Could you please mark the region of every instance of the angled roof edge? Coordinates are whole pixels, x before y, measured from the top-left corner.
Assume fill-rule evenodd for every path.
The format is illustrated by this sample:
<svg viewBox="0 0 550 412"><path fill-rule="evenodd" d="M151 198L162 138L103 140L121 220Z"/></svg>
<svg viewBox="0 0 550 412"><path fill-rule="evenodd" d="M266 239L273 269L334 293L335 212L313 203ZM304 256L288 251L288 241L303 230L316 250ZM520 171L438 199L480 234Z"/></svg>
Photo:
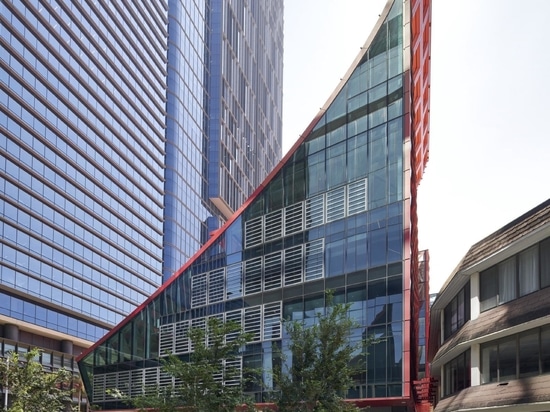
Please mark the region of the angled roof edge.
<svg viewBox="0 0 550 412"><path fill-rule="evenodd" d="M291 148L250 196L225 223L188 261L170 276L167 281L160 286L153 294L131 312L120 322L101 338L77 357L77 363L88 355L128 323L159 295L167 288L183 273L212 245L218 240L227 229L261 193L263 190L291 158L301 145L306 139L347 82L355 69L368 50L375 36L388 15L394 2L403 0L387 0L386 4L369 36L345 74L341 79L339 83L322 107Z"/></svg>

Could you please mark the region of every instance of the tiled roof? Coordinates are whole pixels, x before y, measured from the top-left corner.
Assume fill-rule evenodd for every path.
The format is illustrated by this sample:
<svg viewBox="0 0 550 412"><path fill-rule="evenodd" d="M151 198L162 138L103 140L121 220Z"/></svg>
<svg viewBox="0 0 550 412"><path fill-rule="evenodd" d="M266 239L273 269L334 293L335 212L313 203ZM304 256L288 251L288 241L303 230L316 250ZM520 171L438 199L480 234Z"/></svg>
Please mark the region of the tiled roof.
<svg viewBox="0 0 550 412"><path fill-rule="evenodd" d="M497 251L502 249L515 242L525 234L533 231L547 223L550 222L550 198L546 201L517 218L503 227L472 246L456 270L456 273L468 268L488 257Z"/></svg>
<svg viewBox="0 0 550 412"><path fill-rule="evenodd" d="M435 407L434 412L449 412L465 410L470 410L478 408L491 408L512 405L523 405L541 403L546 405L544 410L547 410L550 399L550 374L538 376L500 383L494 383L470 387L440 401Z"/></svg>

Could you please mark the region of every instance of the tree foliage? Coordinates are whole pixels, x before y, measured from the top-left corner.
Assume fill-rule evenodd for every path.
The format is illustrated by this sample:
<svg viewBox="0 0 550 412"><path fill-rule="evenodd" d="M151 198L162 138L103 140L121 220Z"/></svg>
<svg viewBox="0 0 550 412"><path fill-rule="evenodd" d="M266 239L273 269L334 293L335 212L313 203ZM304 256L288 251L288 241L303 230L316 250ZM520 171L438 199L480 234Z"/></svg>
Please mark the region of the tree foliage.
<svg viewBox="0 0 550 412"><path fill-rule="evenodd" d="M223 411L233 411L237 408L250 402L243 394L247 371L243 370L242 363L241 348L250 341L251 335L242 332L239 325L234 322L223 322L216 318L209 318L206 330L199 328L191 328L188 333L193 350L188 358L183 359L171 353L166 359L161 359L163 371L176 378L176 388L146 388L141 396L129 398L118 391L110 392L115 396L121 397L133 406L142 410L150 408L160 412L172 411L179 407L186 411L200 412Z"/></svg>
<svg viewBox="0 0 550 412"><path fill-rule="evenodd" d="M285 321L285 329L290 339L288 350L290 358L281 353L282 365L274 370L274 377L280 391L276 403L280 412L303 412L307 411L324 412L350 411L358 409L352 405L343 401L343 397L352 384L355 370L351 365L352 355L368 343L364 341L354 343L350 341L351 332L357 325L348 315L350 304L334 304L332 293L328 292L327 297L326 313L317 313L315 323L309 327L299 320L291 321Z"/></svg>
<svg viewBox="0 0 550 412"><path fill-rule="evenodd" d="M0 358L0 380L3 387L8 389L9 412L54 412L70 410L71 400L71 392L69 388L72 377L71 372L62 368L53 372L45 371L42 365L38 360L40 353L39 349L32 349L21 357L17 352L12 352L5 358Z"/></svg>

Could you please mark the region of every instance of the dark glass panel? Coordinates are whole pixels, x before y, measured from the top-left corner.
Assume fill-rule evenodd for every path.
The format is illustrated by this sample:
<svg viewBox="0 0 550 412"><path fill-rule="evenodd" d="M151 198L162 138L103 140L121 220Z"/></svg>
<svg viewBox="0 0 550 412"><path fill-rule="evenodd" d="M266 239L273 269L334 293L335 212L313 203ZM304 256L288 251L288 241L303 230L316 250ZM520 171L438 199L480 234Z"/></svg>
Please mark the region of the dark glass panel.
<svg viewBox="0 0 550 412"><path fill-rule="evenodd" d="M517 350L516 337L514 336L513 338L501 341L499 344L499 350L498 354L499 364L499 381L504 381L514 379L516 379L517 375Z"/></svg>
<svg viewBox="0 0 550 412"><path fill-rule="evenodd" d="M540 283L542 288L550 286L550 237L540 243L540 272L541 276Z"/></svg>
<svg viewBox="0 0 550 412"><path fill-rule="evenodd" d="M359 233L359 234L351 236L347 238L346 255L346 267L345 269L346 273L350 273L365 269L367 268L367 233Z"/></svg>
<svg viewBox="0 0 550 412"><path fill-rule="evenodd" d="M402 20L402 14L399 14L394 18L388 21L389 43L389 48L392 48L402 44L403 29Z"/></svg>
<svg viewBox="0 0 550 412"><path fill-rule="evenodd" d="M283 203L283 176L282 172L279 172L276 177L275 176L266 189L266 212L268 212L280 209L284 206Z"/></svg>
<svg viewBox="0 0 550 412"><path fill-rule="evenodd" d="M369 160L368 164L370 172L378 170L382 168L386 165L386 125L382 125L369 131L368 136L368 144Z"/></svg>
<svg viewBox="0 0 550 412"><path fill-rule="evenodd" d="M344 251L345 239L341 239L330 243L326 244L325 255L325 277L331 277L336 276L344 273Z"/></svg>
<svg viewBox="0 0 550 412"><path fill-rule="evenodd" d="M284 171L284 183L285 207L304 200L306 193L305 160L302 159L285 168Z"/></svg>
<svg viewBox="0 0 550 412"><path fill-rule="evenodd" d="M305 144L306 152L307 155L310 155L324 149L326 147L324 129L324 125L321 131L317 132L313 132L308 140ZM315 138L314 135L318 135Z"/></svg>
<svg viewBox="0 0 550 412"><path fill-rule="evenodd" d="M493 267L480 273L480 301L481 311L487 310L497 305L498 285L498 266Z"/></svg>
<svg viewBox="0 0 550 412"><path fill-rule="evenodd" d="M307 191L307 195L312 195L326 190L325 162L325 152L323 151L318 152L318 153L308 156L307 161L307 171L306 169L307 176L306 183Z"/></svg>
<svg viewBox="0 0 550 412"><path fill-rule="evenodd" d="M243 247L243 228L242 217L239 216L227 229L224 234L226 251L228 255L237 253L242 251Z"/></svg>
<svg viewBox="0 0 550 412"><path fill-rule="evenodd" d="M341 143L327 149L327 175L328 187L329 189L339 185L346 181L346 141Z"/></svg>
<svg viewBox="0 0 550 412"><path fill-rule="evenodd" d="M120 343L121 361L127 361L132 360L133 356L132 348L133 336L133 325L136 320L132 320L126 325L118 332L120 336Z"/></svg>
<svg viewBox="0 0 550 412"><path fill-rule="evenodd" d="M541 347L541 373L550 373L550 326L546 326L541 329L541 341L540 339Z"/></svg>
<svg viewBox="0 0 550 412"><path fill-rule="evenodd" d="M402 259L403 245L403 231L401 225L394 225L388 227L388 244L387 248L388 250L387 259L389 263L399 261Z"/></svg>
<svg viewBox="0 0 550 412"><path fill-rule="evenodd" d="M387 23L384 23L380 28L378 32L372 42L369 51L369 59L371 59L387 50Z"/></svg>
<svg viewBox="0 0 550 412"><path fill-rule="evenodd" d="M351 182L356 180L361 177L366 176L367 170L366 164L367 160L367 133L363 133L348 140L348 151L347 164L348 180Z"/></svg>
<svg viewBox="0 0 550 412"><path fill-rule="evenodd" d="M482 367L482 383L486 383L495 382L498 380L498 347L496 344L493 344L482 347L481 353Z"/></svg>
<svg viewBox="0 0 550 412"><path fill-rule="evenodd" d="M347 83L339 93L333 101L328 109L326 113L326 122L329 123L332 121L345 115L346 111L347 95Z"/></svg>
<svg viewBox="0 0 550 412"><path fill-rule="evenodd" d="M519 337L519 368L520 378L524 377L533 376L539 374L539 328L522 334Z"/></svg>

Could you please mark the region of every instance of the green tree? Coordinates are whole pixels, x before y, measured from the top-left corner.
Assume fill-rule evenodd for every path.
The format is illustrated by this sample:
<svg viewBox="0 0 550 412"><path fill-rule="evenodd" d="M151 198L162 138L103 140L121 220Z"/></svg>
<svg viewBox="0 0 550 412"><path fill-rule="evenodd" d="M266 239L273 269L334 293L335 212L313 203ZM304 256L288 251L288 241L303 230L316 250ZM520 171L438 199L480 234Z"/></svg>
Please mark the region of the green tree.
<svg viewBox="0 0 550 412"><path fill-rule="evenodd" d="M163 371L176 378L176 388L145 388L143 395L130 398L118 390L110 391L111 395L121 398L131 405L142 410L150 407L160 412L171 411L181 408L181 410L197 412L226 411L234 411L239 407L252 408L250 399L244 396L243 392L247 379L242 376L251 375L251 371L243 370L241 350L251 339L251 335L244 333L236 322L225 322L213 317L208 320L206 330L199 328L191 328L188 333L193 350L187 359L171 354L166 359L161 359Z"/></svg>
<svg viewBox="0 0 550 412"><path fill-rule="evenodd" d="M327 294L325 314L317 312L315 322L312 326L306 326L301 320L291 321L285 321L285 328L290 340L288 347L291 359L281 354L282 365L274 369L274 378L279 390L276 403L280 412L303 412L307 411L324 412L353 411L359 410L353 405L344 401L343 397L351 386L356 369L351 365L352 357L355 353L364 350L369 343L366 341L350 342L351 331L358 326L348 315L351 304L335 304L330 290Z"/></svg>
<svg viewBox="0 0 550 412"><path fill-rule="evenodd" d="M52 372L46 371L38 360L41 350L34 348L21 357L18 353L12 352L5 358L0 359L0 379L3 387L8 389L9 412L54 412L71 410L71 392L69 388L72 377L72 373L62 368Z"/></svg>

